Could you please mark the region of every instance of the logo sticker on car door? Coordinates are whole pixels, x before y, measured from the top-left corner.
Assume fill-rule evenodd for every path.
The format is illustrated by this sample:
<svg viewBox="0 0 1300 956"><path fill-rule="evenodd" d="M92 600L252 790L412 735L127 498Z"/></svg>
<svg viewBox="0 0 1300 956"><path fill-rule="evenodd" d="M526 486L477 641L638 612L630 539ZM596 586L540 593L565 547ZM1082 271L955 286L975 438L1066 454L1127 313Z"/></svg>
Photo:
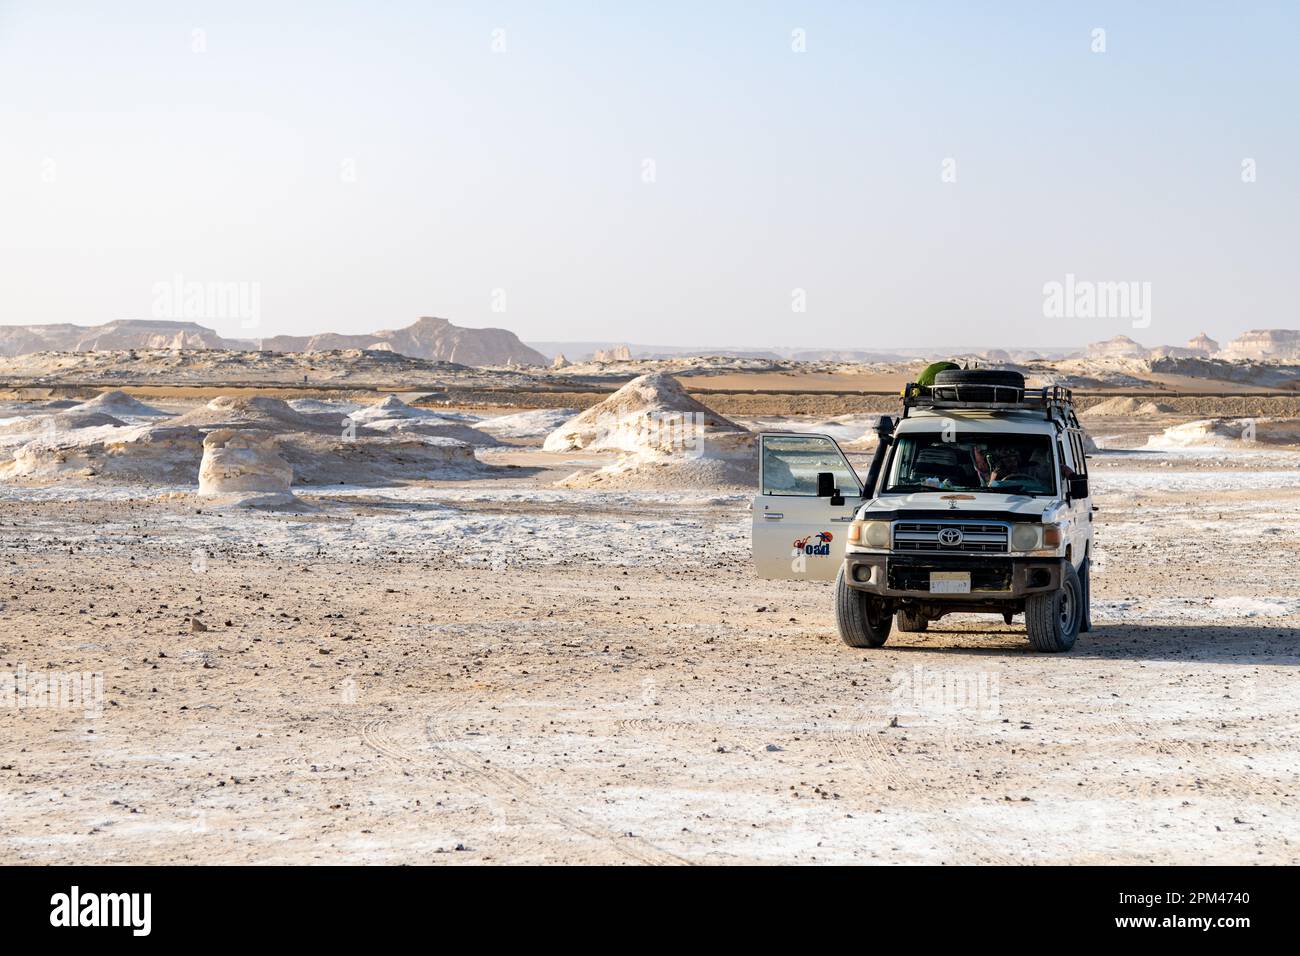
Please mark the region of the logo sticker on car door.
<svg viewBox="0 0 1300 956"><path fill-rule="evenodd" d="M820 531L813 535L795 540L793 544L793 550L795 554L802 554L810 556L830 556L830 543L833 539L833 535L828 531Z"/></svg>

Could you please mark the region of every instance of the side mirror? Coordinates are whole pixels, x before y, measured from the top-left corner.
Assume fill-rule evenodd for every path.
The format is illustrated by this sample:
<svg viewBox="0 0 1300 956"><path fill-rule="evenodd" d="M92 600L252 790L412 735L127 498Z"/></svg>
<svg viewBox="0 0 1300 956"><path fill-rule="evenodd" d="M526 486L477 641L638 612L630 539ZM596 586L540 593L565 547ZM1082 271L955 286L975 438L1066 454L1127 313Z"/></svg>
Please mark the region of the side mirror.
<svg viewBox="0 0 1300 956"><path fill-rule="evenodd" d="M835 475L830 472L818 472L817 477L817 498L830 498L831 505L841 505L845 502L836 485Z"/></svg>
<svg viewBox="0 0 1300 956"><path fill-rule="evenodd" d="M1072 499L1087 499L1089 495L1088 479L1085 477L1075 477L1068 480L1068 497Z"/></svg>

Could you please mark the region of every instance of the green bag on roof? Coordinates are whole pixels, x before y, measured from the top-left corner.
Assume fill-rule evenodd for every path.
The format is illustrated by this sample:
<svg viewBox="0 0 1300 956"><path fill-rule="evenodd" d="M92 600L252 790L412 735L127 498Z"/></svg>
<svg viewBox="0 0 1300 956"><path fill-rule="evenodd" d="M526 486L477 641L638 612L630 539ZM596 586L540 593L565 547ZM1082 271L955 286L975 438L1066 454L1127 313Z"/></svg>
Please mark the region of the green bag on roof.
<svg viewBox="0 0 1300 956"><path fill-rule="evenodd" d="M942 371L948 370L959 369L959 365L950 361L939 361L931 364L925 368L917 380L918 384L923 386L930 387L934 385L937 374Z"/></svg>

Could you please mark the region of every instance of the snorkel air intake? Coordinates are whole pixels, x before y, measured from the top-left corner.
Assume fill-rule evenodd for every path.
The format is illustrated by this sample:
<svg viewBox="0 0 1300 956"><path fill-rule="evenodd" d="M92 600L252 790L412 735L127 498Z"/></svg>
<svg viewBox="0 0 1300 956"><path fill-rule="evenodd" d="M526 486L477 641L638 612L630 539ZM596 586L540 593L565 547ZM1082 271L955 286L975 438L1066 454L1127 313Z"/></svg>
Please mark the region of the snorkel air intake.
<svg viewBox="0 0 1300 956"><path fill-rule="evenodd" d="M885 458L892 443L895 421L891 416L882 415L876 427L878 442L866 476L863 491L863 497L867 499L874 497L879 475Z"/></svg>

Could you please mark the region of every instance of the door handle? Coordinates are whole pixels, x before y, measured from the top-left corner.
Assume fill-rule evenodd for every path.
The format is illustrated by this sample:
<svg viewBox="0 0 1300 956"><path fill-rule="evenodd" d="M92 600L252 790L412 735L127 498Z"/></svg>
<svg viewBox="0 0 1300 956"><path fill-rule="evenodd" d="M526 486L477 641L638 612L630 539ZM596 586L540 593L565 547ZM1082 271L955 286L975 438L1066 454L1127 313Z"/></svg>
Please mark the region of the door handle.
<svg viewBox="0 0 1300 956"><path fill-rule="evenodd" d="M783 513L776 513L768 512L763 514L763 518L766 520L779 520L783 519Z"/></svg>

